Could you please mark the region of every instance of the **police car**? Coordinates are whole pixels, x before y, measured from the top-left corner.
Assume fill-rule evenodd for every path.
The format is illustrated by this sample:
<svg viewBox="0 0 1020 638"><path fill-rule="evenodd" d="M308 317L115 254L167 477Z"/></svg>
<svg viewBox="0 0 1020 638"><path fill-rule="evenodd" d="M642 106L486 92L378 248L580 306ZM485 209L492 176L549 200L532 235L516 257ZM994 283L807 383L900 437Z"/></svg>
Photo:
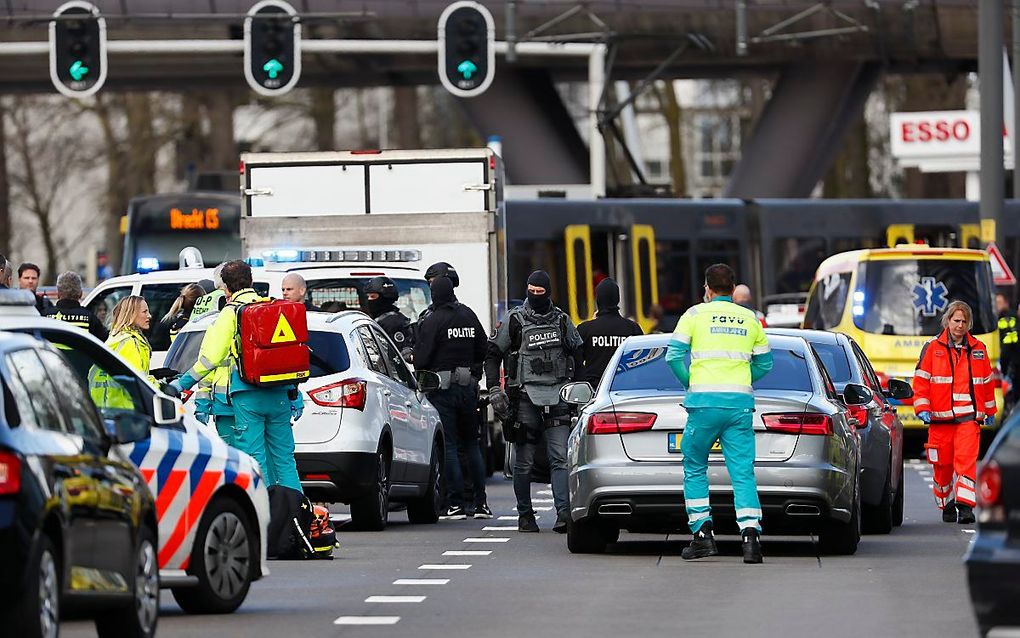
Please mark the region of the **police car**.
<svg viewBox="0 0 1020 638"><path fill-rule="evenodd" d="M119 383L130 406L118 406L117 412L127 408L150 418L153 424L148 437L120 447L140 471L156 501L159 538L158 562L161 587L170 589L183 610L194 613L229 613L241 606L252 582L269 573L265 561L269 508L267 491L259 467L251 457L223 443L215 433L184 413L182 403L163 394L96 338L61 321L39 317L34 307L4 297L0 314L0 331L29 334L54 344L64 355L86 385L91 370L98 369ZM174 414L166 415L166 405L175 405ZM112 411L99 406L105 417Z"/></svg>
<svg viewBox="0 0 1020 638"><path fill-rule="evenodd" d="M365 304L364 285L374 276L387 276L394 280L400 292L396 307L412 321L430 304L431 295L421 269L410 261L420 261L420 256L412 251L345 251L345 260L341 263L308 262L305 255L293 250L280 249L265 251L262 257L250 260L253 265L253 288L263 296L281 297L283 278L290 273L300 274L307 282L306 300L326 311L357 310ZM194 249L185 248L183 252L179 269L125 275L106 280L90 291L82 304L97 315L109 329L113 306L124 296L135 295L144 297L154 320L152 329L147 333L152 349L151 367L157 368L162 366L170 345L169 335L155 330L159 320L166 314L184 286L204 280L213 280L213 269L204 267L200 258L186 261L185 256L194 255Z"/></svg>

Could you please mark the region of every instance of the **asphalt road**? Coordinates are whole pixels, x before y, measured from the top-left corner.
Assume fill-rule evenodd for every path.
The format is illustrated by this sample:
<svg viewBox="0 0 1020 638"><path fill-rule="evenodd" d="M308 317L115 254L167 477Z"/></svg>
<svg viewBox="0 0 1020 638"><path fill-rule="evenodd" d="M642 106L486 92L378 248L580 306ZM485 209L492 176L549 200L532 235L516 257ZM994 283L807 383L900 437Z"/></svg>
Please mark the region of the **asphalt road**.
<svg viewBox="0 0 1020 638"><path fill-rule="evenodd" d="M160 637L252 637L295 638L309 636L441 638L519 636L593 637L604 636L743 636L880 638L885 636L976 637L962 560L973 527L943 524L930 496L928 466L912 462L907 469L906 522L889 536L864 536L857 554L851 557L819 556L810 538L774 538L764 537L765 565L744 566L736 537L721 537L721 557L686 564L679 556L689 537L626 534L604 556L574 556L567 551L564 537L551 532L552 513L541 511L542 534L518 535L515 520L441 522L432 526L410 526L403 513L392 513L390 528L380 533L343 532L335 561L271 562L272 575L254 585L244 606L232 616L184 616L168 593L161 602ZM498 476L489 482L489 501L496 516L514 516L511 485ZM90 622L65 622L63 636L96 636ZM547 486L534 486L537 499L551 499ZM429 579L433 583L399 584L400 579ZM488 553L469 555L446 554L463 551Z"/></svg>

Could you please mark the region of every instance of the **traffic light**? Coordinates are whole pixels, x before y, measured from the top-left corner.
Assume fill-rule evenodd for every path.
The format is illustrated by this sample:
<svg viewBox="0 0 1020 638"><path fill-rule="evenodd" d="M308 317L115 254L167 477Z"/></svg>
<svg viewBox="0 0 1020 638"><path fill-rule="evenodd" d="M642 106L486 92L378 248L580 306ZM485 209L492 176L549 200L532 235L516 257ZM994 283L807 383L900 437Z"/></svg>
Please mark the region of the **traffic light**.
<svg viewBox="0 0 1020 638"><path fill-rule="evenodd" d="M105 81L107 72L106 43L106 25L97 8L88 2L76 0L61 5L54 13L49 25L50 71L51 80L57 90L65 96L81 98L91 96L101 88Z"/></svg>
<svg viewBox="0 0 1020 638"><path fill-rule="evenodd" d="M453 94L462 97L474 97L484 92L492 82L495 70L494 23L491 13L479 3L469 0L464 0L450 5L443 11L438 24L439 75L443 86Z"/></svg>
<svg viewBox="0 0 1020 638"><path fill-rule="evenodd" d="M251 8L246 19L244 28L245 76L253 90L265 96L281 95L289 91L298 81L301 69L300 26L296 19L297 12L288 4L280 0L263 0Z"/></svg>

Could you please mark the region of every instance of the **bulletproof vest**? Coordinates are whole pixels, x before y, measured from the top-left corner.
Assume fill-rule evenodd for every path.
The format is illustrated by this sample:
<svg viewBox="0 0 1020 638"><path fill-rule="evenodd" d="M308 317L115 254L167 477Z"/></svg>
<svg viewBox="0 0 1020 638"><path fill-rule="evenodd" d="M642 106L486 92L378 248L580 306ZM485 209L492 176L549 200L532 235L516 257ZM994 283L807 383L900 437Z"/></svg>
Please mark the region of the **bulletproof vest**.
<svg viewBox="0 0 1020 638"><path fill-rule="evenodd" d="M376 318L376 322L381 326L394 341L399 348L403 348L409 345L409 337L410 323L403 314L396 310L392 310L382 314ZM391 317L393 321L388 321Z"/></svg>
<svg viewBox="0 0 1020 638"><path fill-rule="evenodd" d="M521 323L520 345L517 354L517 382L525 388L531 401L536 405L555 405L559 403L559 390L562 385L573 377L573 360L564 347L565 336L562 316L557 314L551 319L528 312L521 312L516 315Z"/></svg>

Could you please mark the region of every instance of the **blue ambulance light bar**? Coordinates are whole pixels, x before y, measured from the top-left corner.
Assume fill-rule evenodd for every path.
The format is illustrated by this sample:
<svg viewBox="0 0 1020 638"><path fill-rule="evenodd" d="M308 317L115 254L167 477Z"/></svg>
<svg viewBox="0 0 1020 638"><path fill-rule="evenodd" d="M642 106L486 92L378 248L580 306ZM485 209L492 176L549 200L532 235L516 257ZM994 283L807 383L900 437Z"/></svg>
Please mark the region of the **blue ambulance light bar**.
<svg viewBox="0 0 1020 638"><path fill-rule="evenodd" d="M136 261L136 268L139 273L145 273L153 271L158 271L160 268L160 263L157 257L139 257Z"/></svg>
<svg viewBox="0 0 1020 638"><path fill-rule="evenodd" d="M340 249L312 249L306 250L283 249L263 251L263 259L268 263L331 262L412 262L421 260L421 251L404 249L380 250Z"/></svg>

